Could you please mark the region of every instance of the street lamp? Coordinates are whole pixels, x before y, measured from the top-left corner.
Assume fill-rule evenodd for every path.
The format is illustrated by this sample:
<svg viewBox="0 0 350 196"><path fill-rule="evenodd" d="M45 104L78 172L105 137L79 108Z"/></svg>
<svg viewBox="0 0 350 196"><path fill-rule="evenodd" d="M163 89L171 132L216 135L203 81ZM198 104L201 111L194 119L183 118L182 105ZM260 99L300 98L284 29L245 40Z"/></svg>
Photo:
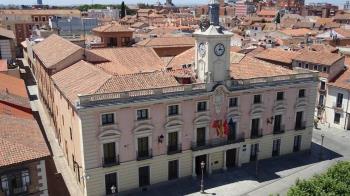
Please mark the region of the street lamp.
<svg viewBox="0 0 350 196"><path fill-rule="evenodd" d="M201 186L201 191L200 191L203 195L204 193L204 187L203 180L204 170L205 164L203 160L200 165L201 165L201 170L202 174L201 179L201 183L200 188Z"/></svg>
<svg viewBox="0 0 350 196"><path fill-rule="evenodd" d="M323 155L323 144L325 135L323 134L321 134L321 143L320 156L319 158L322 159Z"/></svg>
<svg viewBox="0 0 350 196"><path fill-rule="evenodd" d="M111 193L114 195L116 192L116 186L112 185L110 189L111 189Z"/></svg>
<svg viewBox="0 0 350 196"><path fill-rule="evenodd" d="M258 165L259 153L259 149L257 149L256 152L256 163L255 167L256 165L255 172L256 178L258 178Z"/></svg>

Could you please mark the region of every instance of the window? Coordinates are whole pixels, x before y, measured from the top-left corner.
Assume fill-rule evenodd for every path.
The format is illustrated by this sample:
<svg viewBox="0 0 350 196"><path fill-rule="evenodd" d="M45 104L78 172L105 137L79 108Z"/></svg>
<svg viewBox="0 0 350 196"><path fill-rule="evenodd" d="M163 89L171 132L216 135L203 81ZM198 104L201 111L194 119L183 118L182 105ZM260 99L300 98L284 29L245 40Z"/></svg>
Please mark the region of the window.
<svg viewBox="0 0 350 196"><path fill-rule="evenodd" d="M306 129L305 128L305 123L303 121L303 111L300 111L296 113L295 129L298 130Z"/></svg>
<svg viewBox="0 0 350 196"><path fill-rule="evenodd" d="M275 139L277 140L273 140L273 143L272 156L278 156L280 153L280 147L281 139Z"/></svg>
<svg viewBox="0 0 350 196"><path fill-rule="evenodd" d="M3 190L5 193L5 195L22 195L28 191L28 185L30 184L30 180L29 171L27 170L24 170L13 173L12 173L5 175L0 176L1 183L0 190Z"/></svg>
<svg viewBox="0 0 350 196"><path fill-rule="evenodd" d="M148 109L139 109L141 110L137 110L137 120L145 120L149 118L148 115Z"/></svg>
<svg viewBox="0 0 350 196"><path fill-rule="evenodd" d="M142 138L138 138L138 148L137 157L140 158L146 157L150 156L149 151L149 138L147 137L140 137Z"/></svg>
<svg viewBox="0 0 350 196"><path fill-rule="evenodd" d="M145 167L140 167L139 170L139 187L141 187L148 186L150 183L150 173L149 166L143 166Z"/></svg>
<svg viewBox="0 0 350 196"><path fill-rule="evenodd" d="M70 128L70 138L72 141L72 128L70 126L69 130Z"/></svg>
<svg viewBox="0 0 350 196"><path fill-rule="evenodd" d="M172 133L168 133L168 153L171 152L175 152L179 150L178 145L178 132L170 132Z"/></svg>
<svg viewBox="0 0 350 196"><path fill-rule="evenodd" d="M314 65L313 68L314 70L318 70L318 66L316 65Z"/></svg>
<svg viewBox="0 0 350 196"><path fill-rule="evenodd" d="M117 159L116 158L116 147L115 142L109 142L111 143L107 143L103 144L103 165L105 166L107 165L116 163Z"/></svg>
<svg viewBox="0 0 350 196"><path fill-rule="evenodd" d="M325 82L323 81L321 81L320 85L320 89L323 90L325 90Z"/></svg>
<svg viewBox="0 0 350 196"><path fill-rule="evenodd" d="M178 160L172 160L174 161L169 161L168 164L168 180L177 179L178 177Z"/></svg>
<svg viewBox="0 0 350 196"><path fill-rule="evenodd" d="M300 151L301 141L302 137L301 139L302 136L300 135L296 135L298 136L294 136L294 137L293 152L297 152Z"/></svg>
<svg viewBox="0 0 350 196"><path fill-rule="evenodd" d="M277 92L277 100L283 100L284 98L284 92Z"/></svg>
<svg viewBox="0 0 350 196"><path fill-rule="evenodd" d="M335 124L339 124L340 123L340 119L341 115L340 113L335 113L334 116L334 122Z"/></svg>
<svg viewBox="0 0 350 196"><path fill-rule="evenodd" d="M324 95L320 94L319 99L319 106L323 106L324 104Z"/></svg>
<svg viewBox="0 0 350 196"><path fill-rule="evenodd" d="M308 69L309 69L309 65L307 64L305 64L305 68Z"/></svg>
<svg viewBox="0 0 350 196"><path fill-rule="evenodd" d="M101 118L102 122L102 125L107 125L114 124L114 113L109 113L107 114L102 114L102 120Z"/></svg>
<svg viewBox="0 0 350 196"><path fill-rule="evenodd" d="M342 107L343 95L342 93L338 93L337 96L337 98L336 107L341 108Z"/></svg>
<svg viewBox="0 0 350 196"><path fill-rule="evenodd" d="M203 146L205 145L206 135L206 128L204 127L200 127L202 128L197 128L197 140L196 142L197 146Z"/></svg>
<svg viewBox="0 0 350 196"><path fill-rule="evenodd" d="M207 102L205 101L201 101L203 102L198 102L197 105L197 112L202 112L207 110Z"/></svg>
<svg viewBox="0 0 350 196"><path fill-rule="evenodd" d="M39 17L35 16L34 19L35 22L38 22L39 21Z"/></svg>
<svg viewBox="0 0 350 196"><path fill-rule="evenodd" d="M300 61L298 65L300 68L302 65L302 63Z"/></svg>
<svg viewBox="0 0 350 196"><path fill-rule="evenodd" d="M172 105L168 106L168 116L174 116L179 114L179 105Z"/></svg>
<svg viewBox="0 0 350 196"><path fill-rule="evenodd" d="M108 195L118 192L117 187L117 173L109 173L111 174L106 174L105 177L105 183L106 195Z"/></svg>
<svg viewBox="0 0 350 196"><path fill-rule="evenodd" d="M253 103L256 104L260 104L261 102L261 95L254 95L254 98Z"/></svg>
<svg viewBox="0 0 350 196"><path fill-rule="evenodd" d="M227 137L228 140L231 141L235 141L236 139L237 123L231 119L230 120L228 124L229 130Z"/></svg>
<svg viewBox="0 0 350 196"><path fill-rule="evenodd" d="M252 119L251 130L251 138L256 138L260 136L261 134L259 129L260 125L260 119L258 118L254 118L256 119Z"/></svg>
<svg viewBox="0 0 350 196"><path fill-rule="evenodd" d="M250 159L250 161L254 161L257 160L257 156L259 149L259 144L251 144Z"/></svg>
<svg viewBox="0 0 350 196"><path fill-rule="evenodd" d="M281 126L282 122L282 115L275 115L274 120L274 125L273 132L275 133L279 133L283 131L282 124Z"/></svg>
<svg viewBox="0 0 350 196"><path fill-rule="evenodd" d="M130 42L130 38L128 37L123 37L122 36L121 41L122 46L128 46L129 42Z"/></svg>
<svg viewBox="0 0 350 196"><path fill-rule="evenodd" d="M232 98L230 98L229 101L229 107L237 107L238 105L238 98L236 97Z"/></svg>
<svg viewBox="0 0 350 196"><path fill-rule="evenodd" d="M327 71L327 67L323 67L323 70L322 71L326 73L327 73L328 69Z"/></svg>
<svg viewBox="0 0 350 196"><path fill-rule="evenodd" d="M304 98L305 96L305 89L300 89L298 95L299 98Z"/></svg>

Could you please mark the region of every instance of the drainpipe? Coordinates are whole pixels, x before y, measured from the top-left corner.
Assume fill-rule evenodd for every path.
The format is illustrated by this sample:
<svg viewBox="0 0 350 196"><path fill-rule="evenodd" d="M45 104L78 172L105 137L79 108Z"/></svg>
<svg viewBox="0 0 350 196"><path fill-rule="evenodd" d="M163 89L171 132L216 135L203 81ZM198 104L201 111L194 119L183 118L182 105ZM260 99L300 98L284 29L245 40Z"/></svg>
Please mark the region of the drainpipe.
<svg viewBox="0 0 350 196"><path fill-rule="evenodd" d="M344 130L347 130L347 126L346 128L348 121L348 115L347 114L349 113L347 113L349 105L349 98L350 94L348 90L348 97L346 98L348 98L346 110L345 112L346 116L344 126Z"/></svg>

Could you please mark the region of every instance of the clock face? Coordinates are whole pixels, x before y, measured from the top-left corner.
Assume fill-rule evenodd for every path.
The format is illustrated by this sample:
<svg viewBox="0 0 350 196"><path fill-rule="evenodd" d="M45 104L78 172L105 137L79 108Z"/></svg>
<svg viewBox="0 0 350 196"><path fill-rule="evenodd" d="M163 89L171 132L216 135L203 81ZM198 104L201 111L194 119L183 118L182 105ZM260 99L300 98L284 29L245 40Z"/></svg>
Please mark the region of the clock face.
<svg viewBox="0 0 350 196"><path fill-rule="evenodd" d="M224 54L225 50L225 46L221 43L220 43L216 45L214 49L215 54L218 56L222 56Z"/></svg>
<svg viewBox="0 0 350 196"><path fill-rule="evenodd" d="M205 56L206 52L205 44L204 43L200 43L198 47L199 53L201 57Z"/></svg>

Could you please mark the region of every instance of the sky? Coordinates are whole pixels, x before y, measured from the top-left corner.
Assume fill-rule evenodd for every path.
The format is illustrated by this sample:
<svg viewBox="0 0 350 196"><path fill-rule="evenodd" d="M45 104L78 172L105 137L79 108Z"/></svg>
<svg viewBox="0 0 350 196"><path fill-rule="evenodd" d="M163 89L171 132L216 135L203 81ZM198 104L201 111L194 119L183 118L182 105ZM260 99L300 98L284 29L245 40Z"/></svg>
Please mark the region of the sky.
<svg viewBox="0 0 350 196"><path fill-rule="evenodd" d="M43 0L44 5L45 4L54 5L64 5L89 4L93 3L108 4L120 4L122 0ZM22 4L29 5L36 4L36 0L0 0L0 4L16 4L20 5ZM182 5L187 4L185 5L200 4L205 4L210 1L208 0L173 0L173 3L178 5ZM331 0L333 1L325 0L306 0L306 3L311 2L326 2L331 3L342 6L345 2L347 0ZM145 3L154 3L158 1L156 0L124 0L126 4L135 4L140 2ZM165 2L165 0L160 0L161 3Z"/></svg>

